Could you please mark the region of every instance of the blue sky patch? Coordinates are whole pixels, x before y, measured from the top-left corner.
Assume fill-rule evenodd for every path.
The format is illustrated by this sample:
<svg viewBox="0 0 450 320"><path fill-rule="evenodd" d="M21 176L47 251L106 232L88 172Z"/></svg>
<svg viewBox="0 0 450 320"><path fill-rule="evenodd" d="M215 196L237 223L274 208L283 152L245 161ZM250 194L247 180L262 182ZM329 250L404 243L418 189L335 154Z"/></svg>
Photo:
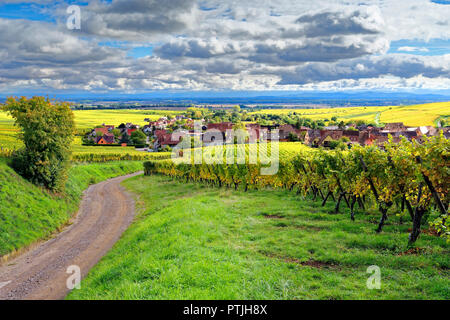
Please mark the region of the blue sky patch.
<svg viewBox="0 0 450 320"><path fill-rule="evenodd" d="M128 51L127 56L134 58L139 58L147 56L151 56L153 52L153 47L151 46L146 46L142 47L137 47L132 49Z"/></svg>
<svg viewBox="0 0 450 320"><path fill-rule="evenodd" d="M431 2L438 4L449 5L450 5L450 0L431 0Z"/></svg>
<svg viewBox="0 0 450 320"><path fill-rule="evenodd" d="M402 53L418 55L427 56L434 56L448 54L450 53L450 40L438 39L432 39L427 42L415 40L403 40L395 41L391 42L390 47L389 53Z"/></svg>

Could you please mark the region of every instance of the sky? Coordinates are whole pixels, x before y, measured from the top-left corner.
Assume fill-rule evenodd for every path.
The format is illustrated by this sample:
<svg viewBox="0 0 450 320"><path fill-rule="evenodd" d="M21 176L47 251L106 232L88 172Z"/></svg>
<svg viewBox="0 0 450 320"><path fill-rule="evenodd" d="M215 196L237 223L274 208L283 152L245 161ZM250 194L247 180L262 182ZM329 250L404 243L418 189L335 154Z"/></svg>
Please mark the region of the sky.
<svg viewBox="0 0 450 320"><path fill-rule="evenodd" d="M313 0L279 0L275 1L255 0L132 0L36 1L2 0L0 4L0 94L35 92L48 93L74 92L78 93L135 94L150 92L207 91L263 91L346 91L350 90L417 91L450 91L450 0ZM68 7L74 5L80 8L80 29L67 28L76 21Z"/></svg>

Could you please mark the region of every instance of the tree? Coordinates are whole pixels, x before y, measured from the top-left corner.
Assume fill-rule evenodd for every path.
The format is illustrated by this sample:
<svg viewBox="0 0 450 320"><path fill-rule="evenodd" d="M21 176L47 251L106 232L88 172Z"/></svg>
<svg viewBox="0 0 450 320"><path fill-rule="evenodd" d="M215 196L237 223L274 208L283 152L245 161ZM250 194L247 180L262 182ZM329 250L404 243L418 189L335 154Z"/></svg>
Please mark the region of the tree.
<svg viewBox="0 0 450 320"><path fill-rule="evenodd" d="M34 97L30 99L23 97L19 99L15 98L8 98L6 103L3 109L13 117L16 125L21 127L20 138L25 146L13 155L12 167L21 175L33 183L47 188L56 192L60 192L64 190L71 153L71 148L75 130L74 117L68 103L52 102L50 99L42 97Z"/></svg>
<svg viewBox="0 0 450 320"><path fill-rule="evenodd" d="M87 130L89 131L86 131L82 138L82 140L83 144L90 145L94 145L94 140L92 136L92 130Z"/></svg>
<svg viewBox="0 0 450 320"><path fill-rule="evenodd" d="M118 139L121 135L121 131L119 129L115 129L110 132L114 135L115 139Z"/></svg>
<svg viewBox="0 0 450 320"><path fill-rule="evenodd" d="M290 132L288 137L289 141L294 142L300 141L299 137L296 133L292 132Z"/></svg>
<svg viewBox="0 0 450 320"><path fill-rule="evenodd" d="M147 137L142 131L138 130L131 133L131 141L136 145L145 145L146 143L146 139Z"/></svg>
<svg viewBox="0 0 450 320"><path fill-rule="evenodd" d="M132 141L130 141L130 136L126 133L128 132L124 132L122 135L122 137L120 141L121 144L128 144Z"/></svg>

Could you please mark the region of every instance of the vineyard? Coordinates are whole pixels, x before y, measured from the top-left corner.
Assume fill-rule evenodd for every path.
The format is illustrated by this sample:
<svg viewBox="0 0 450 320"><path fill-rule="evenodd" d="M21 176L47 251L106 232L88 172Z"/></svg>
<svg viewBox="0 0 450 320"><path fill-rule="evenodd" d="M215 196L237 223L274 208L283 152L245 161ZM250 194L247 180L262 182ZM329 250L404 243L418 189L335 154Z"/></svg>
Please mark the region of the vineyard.
<svg viewBox="0 0 450 320"><path fill-rule="evenodd" d="M450 142L442 136L427 139L423 144L404 140L400 143L388 143L384 150L374 147L355 146L349 151L329 151L306 148L291 149L280 148L279 169L275 175L260 175L261 169L267 166L267 159L261 159L255 164L248 164L248 148L256 148L255 144L246 149L247 162L243 164L230 164L212 163L190 164L174 161L150 161L145 163L145 175L159 173L186 181L201 182L220 187L242 188L243 190L269 188L283 188L304 196L311 195L315 201L321 199L323 207L328 201L335 201L334 213L338 213L344 205L350 209L350 218L354 221L357 206L362 211L375 206L380 213L380 219L376 231L381 232L389 214L399 214L410 218L412 225L409 242L414 243L420 235L423 217L434 217L433 225L437 234L449 238L450 234L448 217L450 172ZM239 153L236 147L235 156Z"/></svg>

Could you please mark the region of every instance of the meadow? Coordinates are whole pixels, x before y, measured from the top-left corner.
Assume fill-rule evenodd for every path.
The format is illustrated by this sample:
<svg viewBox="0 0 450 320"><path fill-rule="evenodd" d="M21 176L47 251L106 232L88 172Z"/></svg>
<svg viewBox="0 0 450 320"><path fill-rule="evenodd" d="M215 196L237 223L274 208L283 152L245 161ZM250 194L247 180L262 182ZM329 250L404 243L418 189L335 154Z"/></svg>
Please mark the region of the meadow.
<svg viewBox="0 0 450 320"><path fill-rule="evenodd" d="M197 183L181 183L159 175L134 177L122 184L135 194L141 212L133 224L114 247L81 283L81 290L73 290L67 299L446 299L450 298L450 254L446 240L424 233L418 241L416 249L411 250L403 239L409 227L394 216L390 217L383 233L377 235L374 231L379 215L373 211L357 212L356 221L352 222L347 212L333 214L331 203L322 208L320 201L315 202L308 198L304 199L286 191L269 189L248 191L216 188ZM381 271L381 290L370 290L365 286L368 278L367 267L377 265Z"/></svg>

